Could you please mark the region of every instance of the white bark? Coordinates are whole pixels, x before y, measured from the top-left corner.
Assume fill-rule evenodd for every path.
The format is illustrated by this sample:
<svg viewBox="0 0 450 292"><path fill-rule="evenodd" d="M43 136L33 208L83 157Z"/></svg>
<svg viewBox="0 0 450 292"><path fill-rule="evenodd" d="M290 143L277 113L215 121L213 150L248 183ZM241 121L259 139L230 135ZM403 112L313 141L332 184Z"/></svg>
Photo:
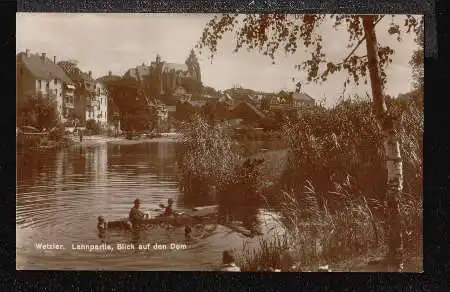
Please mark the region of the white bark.
<svg viewBox="0 0 450 292"><path fill-rule="evenodd" d="M402 250L401 220L399 212L399 199L403 186L403 180L402 163L400 149L400 143L395 131L395 125L391 117L388 116L386 106L380 75L376 34L374 28L374 17L369 15L362 16L363 24L366 40L369 72L371 83L374 106L374 112L378 120L380 127L383 132L383 142L386 159L387 181L386 187L388 220L387 225L388 229L388 253L387 258L390 262L394 263L398 261L399 250Z"/></svg>
<svg viewBox="0 0 450 292"><path fill-rule="evenodd" d="M384 146L386 157L387 179L387 189L389 193L394 192L401 192L403 189L403 173L402 160L401 156L399 139L396 137L395 132L391 131L384 131Z"/></svg>

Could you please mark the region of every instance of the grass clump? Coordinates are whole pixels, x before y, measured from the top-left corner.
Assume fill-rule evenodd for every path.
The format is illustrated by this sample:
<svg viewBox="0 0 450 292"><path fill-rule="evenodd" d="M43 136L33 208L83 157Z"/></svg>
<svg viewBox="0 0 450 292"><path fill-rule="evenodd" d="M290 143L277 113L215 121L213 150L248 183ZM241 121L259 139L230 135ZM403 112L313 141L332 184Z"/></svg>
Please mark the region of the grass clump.
<svg viewBox="0 0 450 292"><path fill-rule="evenodd" d="M283 129L289 148L286 168L279 183L280 190L274 193L268 201L277 205L282 215L281 223L287 232L290 246L295 246L300 266L320 265L340 261L346 258L367 253L373 249L384 250L386 246L385 233L387 229L385 209L385 190L386 176L381 133L371 109L370 101L359 100L342 102L332 109L327 109L318 107L304 111L297 120L284 125ZM403 161L404 177L404 190L401 196L400 207L404 248L415 253L420 253L422 228L422 171L423 103L418 95L406 100L392 100L389 107L398 118L397 123ZM272 240L271 244L264 243L242 263L246 266L256 266L248 262L255 261L257 265L265 261L270 265L287 244Z"/></svg>

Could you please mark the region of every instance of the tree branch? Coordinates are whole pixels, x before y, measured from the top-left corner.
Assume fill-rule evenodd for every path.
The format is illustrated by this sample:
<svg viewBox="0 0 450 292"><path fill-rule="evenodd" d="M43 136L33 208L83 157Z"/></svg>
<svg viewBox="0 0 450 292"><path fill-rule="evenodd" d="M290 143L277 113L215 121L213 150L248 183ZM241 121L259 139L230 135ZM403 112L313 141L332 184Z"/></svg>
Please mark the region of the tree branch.
<svg viewBox="0 0 450 292"><path fill-rule="evenodd" d="M363 37L353 49L349 54L344 60L342 63L345 63L354 53L361 44L366 38L365 34ZM382 18L383 20L384 15L382 15L376 22L375 20L374 27L379 23L379 20L380 22Z"/></svg>

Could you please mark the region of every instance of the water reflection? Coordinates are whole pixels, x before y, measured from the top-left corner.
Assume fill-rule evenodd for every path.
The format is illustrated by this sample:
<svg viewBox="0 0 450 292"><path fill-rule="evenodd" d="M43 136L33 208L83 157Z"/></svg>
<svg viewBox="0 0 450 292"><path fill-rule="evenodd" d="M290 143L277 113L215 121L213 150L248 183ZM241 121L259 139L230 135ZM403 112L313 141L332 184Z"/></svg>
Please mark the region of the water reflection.
<svg viewBox="0 0 450 292"><path fill-rule="evenodd" d="M140 197L142 210L154 216L160 212L158 205L166 202L169 197L174 198L174 208L181 210L194 206L213 204L214 200L199 196L186 199L178 190L177 157L178 145L174 143L148 143L144 144L123 145L105 144L88 147L74 147L55 152L25 152L17 155L17 193L16 216L17 262L18 268L33 269L58 269L71 267L77 269L125 269L168 270L172 269L203 270L220 262L221 252L226 248L240 248L244 238L221 227L214 230L207 238L203 238L190 243L185 252L153 251L128 253L118 252L109 255L70 250L71 244L89 244L105 242L112 243L124 242L155 243L185 242L183 228L172 230L157 228L147 232L141 232L137 235L130 232L109 232L103 239L99 238L96 226L98 216L103 215L107 221L126 217L136 197ZM255 207L242 205L232 207L235 220L243 221L245 225L252 226L260 219ZM35 243L56 243L65 245L65 250L46 252L35 249Z"/></svg>

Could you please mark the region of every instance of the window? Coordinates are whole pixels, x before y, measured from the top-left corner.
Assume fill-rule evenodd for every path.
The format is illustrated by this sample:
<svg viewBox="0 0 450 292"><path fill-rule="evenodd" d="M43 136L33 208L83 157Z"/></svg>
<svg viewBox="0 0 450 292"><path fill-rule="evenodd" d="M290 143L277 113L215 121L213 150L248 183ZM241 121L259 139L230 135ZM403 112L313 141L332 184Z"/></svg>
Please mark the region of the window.
<svg viewBox="0 0 450 292"><path fill-rule="evenodd" d="M38 80L38 85L39 89L42 89L42 81L40 80Z"/></svg>
<svg viewBox="0 0 450 292"><path fill-rule="evenodd" d="M57 85L58 81L57 82L57 78L54 79L54 84Z"/></svg>
<svg viewBox="0 0 450 292"><path fill-rule="evenodd" d="M50 83L51 82L47 81L46 86L47 89L49 89Z"/></svg>

